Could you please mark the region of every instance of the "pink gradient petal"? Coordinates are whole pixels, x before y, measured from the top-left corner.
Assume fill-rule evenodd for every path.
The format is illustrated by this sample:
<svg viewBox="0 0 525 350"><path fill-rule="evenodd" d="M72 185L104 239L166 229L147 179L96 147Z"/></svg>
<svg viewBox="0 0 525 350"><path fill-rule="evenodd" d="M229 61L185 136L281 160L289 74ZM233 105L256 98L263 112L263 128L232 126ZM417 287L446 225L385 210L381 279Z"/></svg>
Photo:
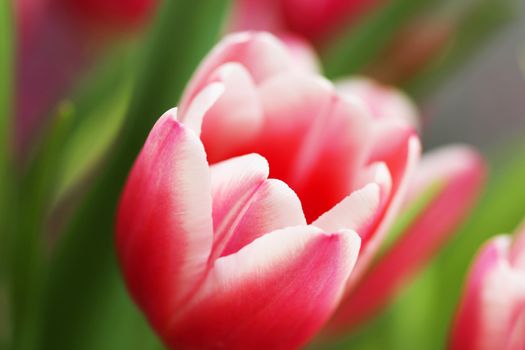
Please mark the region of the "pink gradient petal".
<svg viewBox="0 0 525 350"><path fill-rule="evenodd" d="M181 111L185 111L190 102L203 87L210 83L209 77L222 65L231 62L241 64L250 74L252 78L257 85L268 78L288 70L296 68L292 57L287 47L271 34L263 32L240 32L242 33L230 34L225 38L211 51L198 68L192 79L186 89L180 104Z"/></svg>
<svg viewBox="0 0 525 350"><path fill-rule="evenodd" d="M367 107L372 112L372 116L377 119L391 121L409 125L415 128L419 128L419 122L418 113L416 108L409 98L397 89L388 87L366 78L358 77L342 80L336 83L337 91L344 96L356 98L360 99Z"/></svg>
<svg viewBox="0 0 525 350"><path fill-rule="evenodd" d="M162 329L176 308L189 296L206 272L208 258L213 240L211 187L209 170L202 144L194 133L175 120L174 110L163 115L155 125L132 169L119 204L116 231L118 254L127 285L134 299L146 313L155 328Z"/></svg>
<svg viewBox="0 0 525 350"><path fill-rule="evenodd" d="M265 159L255 153L231 159L217 164L211 168L212 174L213 211L215 234L213 252L210 257L211 262L220 256L228 255L235 252L258 237L274 230L290 226L306 225L299 200L293 191L285 184L277 180L266 180L268 175L268 165Z"/></svg>
<svg viewBox="0 0 525 350"><path fill-rule="evenodd" d="M213 82L206 86L197 94L188 107L181 115L179 119L187 127L193 130L197 136L201 136L202 125L207 112L213 107L224 94L225 90L224 84L217 82Z"/></svg>
<svg viewBox="0 0 525 350"><path fill-rule="evenodd" d="M525 271L525 222L522 223L515 236L511 252L510 253L510 258L511 264L516 268Z"/></svg>
<svg viewBox="0 0 525 350"><path fill-rule="evenodd" d="M311 224L326 231L333 231L341 229L349 229L358 233L363 241L367 239L370 233L370 228L375 221L387 198L390 194L391 184L391 179L388 170L384 164L380 163L371 167L370 172L371 177L369 183L360 189L355 191L331 209L323 214Z"/></svg>
<svg viewBox="0 0 525 350"><path fill-rule="evenodd" d="M279 39L280 39L285 43L293 57L296 65L300 65L302 71L316 73L321 73L321 65L313 47L306 41L297 36L288 33L279 35Z"/></svg>
<svg viewBox="0 0 525 350"><path fill-rule="evenodd" d="M263 123L263 111L260 103L257 89L248 71L241 65L237 63L226 63L216 70L210 79L219 81L224 85L225 91L204 117L201 138L205 146L209 162L213 163L233 156L251 140L256 137Z"/></svg>
<svg viewBox="0 0 525 350"><path fill-rule="evenodd" d="M259 186L253 195L249 206L238 223L234 234L231 238L222 255L229 255L234 253L257 238L272 231L282 228L294 226L306 225L306 220L302 211L301 204L297 196L284 182L274 179L269 179Z"/></svg>
<svg viewBox="0 0 525 350"><path fill-rule="evenodd" d="M469 275L468 282L455 322L451 338L450 349L475 350L504 349L521 349L524 344L525 328L519 328L523 323L523 314L525 310L525 274L512 266L509 262L510 246L511 242L509 236L498 236L487 243L480 252Z"/></svg>
<svg viewBox="0 0 525 350"><path fill-rule="evenodd" d="M362 245L359 260L347 284L345 296L341 302L329 325L330 329L337 332L345 330L349 327L349 321L353 319L354 308L351 295L354 289L358 287L363 277L374 259L388 229L397 214L411 178L419 159L420 149L419 139L415 136L410 136L406 142L405 147L397 158L393 158L387 159L389 169L393 175L392 177L393 181L391 194L384 204L382 210L368 229L372 234Z"/></svg>
<svg viewBox="0 0 525 350"><path fill-rule="evenodd" d="M285 181L297 194L301 200L307 221L311 222L324 212L347 196L353 188L358 168L366 160L366 154L369 149L369 138L372 125L359 108L337 96L331 83L318 77L299 73L286 73L265 82L260 88L261 99L266 116L264 128L258 139L254 141L253 150L265 156L271 165L271 176ZM313 190L322 188L322 192Z"/></svg>
<svg viewBox="0 0 525 350"><path fill-rule="evenodd" d="M384 155L383 159L390 172L392 180L390 195L388 199L384 202L382 213L377 217L375 222L369 229L373 233L363 244L362 252L356 270L351 279L351 283L356 283L360 278L369 265L383 241L384 237L400 209L404 198L420 157L421 147L418 137L409 133L405 141L396 148L390 150L390 154Z"/></svg>
<svg viewBox="0 0 525 350"><path fill-rule="evenodd" d="M366 231L380 204L380 187L376 184L369 184L363 188L352 193L331 209L323 214L311 224L327 231L341 229L350 229L358 232Z"/></svg>
<svg viewBox="0 0 525 350"><path fill-rule="evenodd" d="M230 349L295 349L305 344L321 327L337 304L345 283L354 265L359 249L359 237L350 230L328 235L313 227L292 227L267 234L257 239L234 254L218 259L199 293L194 299L173 318L173 328L165 336L166 343L176 349L199 349L220 347Z"/></svg>
<svg viewBox="0 0 525 350"><path fill-rule="evenodd" d="M394 247L383 256L369 269L349 296L346 307L349 311L345 319L345 326L349 327L362 323L384 306L405 280L425 264L448 239L453 234L470 210L479 193L485 176L484 163L479 154L469 147L465 146L450 146L427 154L418 166L414 179L411 199L415 200L425 191L437 183L442 183L444 187L438 195L408 229L396 243Z"/></svg>

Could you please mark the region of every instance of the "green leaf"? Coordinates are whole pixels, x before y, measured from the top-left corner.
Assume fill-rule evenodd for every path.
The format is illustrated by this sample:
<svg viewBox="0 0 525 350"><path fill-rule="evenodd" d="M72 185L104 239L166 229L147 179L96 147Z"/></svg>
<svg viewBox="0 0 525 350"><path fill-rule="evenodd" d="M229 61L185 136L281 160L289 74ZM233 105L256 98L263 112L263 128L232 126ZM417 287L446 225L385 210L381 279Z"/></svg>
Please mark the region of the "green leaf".
<svg viewBox="0 0 525 350"><path fill-rule="evenodd" d="M86 177L95 175L97 167L102 161L109 148L113 144L127 112L131 97L133 62L133 53L128 49L116 52L93 73L94 78L84 83L77 96L72 99L75 112L74 124L63 148L59 167L60 173L56 181L58 185L54 197L54 201L67 200L64 196L80 185L86 182Z"/></svg>
<svg viewBox="0 0 525 350"><path fill-rule="evenodd" d="M113 243L113 223L117 201L128 172L154 122L164 110L175 105L185 84L200 60L216 41L229 2L223 0L205 0L197 2L174 0L165 2L153 31L147 42L130 108L125 120L119 141L89 194L66 231L51 267L41 331L40 349L144 349L144 344L129 335L133 334L153 347L158 347L151 332L127 296L116 265ZM119 333L111 331L115 324L119 324ZM101 320L113 320L109 325Z"/></svg>
<svg viewBox="0 0 525 350"><path fill-rule="evenodd" d="M6 268L8 265L6 248L8 245L8 233L11 232L10 221L11 214L10 209L11 195L12 165L10 157L11 153L10 145L12 144L11 136L12 134L12 99L13 73L14 69L13 60L14 51L13 46L13 35L14 29L12 18L12 10L10 1L1 1L0 6L0 116L0 348L7 346L9 335L9 329L8 325L9 319L7 288L6 284L7 274Z"/></svg>
<svg viewBox="0 0 525 350"><path fill-rule="evenodd" d="M17 190L12 204L14 215L9 248L11 274L10 279L13 336L13 349L30 349L35 335L37 325L36 321L39 305L43 273L45 269L45 219L49 211L49 203L53 193L58 170L59 151L62 147L69 128L71 117L71 107L67 104L62 104L48 130L44 133L44 137L33 162L27 173L12 181Z"/></svg>

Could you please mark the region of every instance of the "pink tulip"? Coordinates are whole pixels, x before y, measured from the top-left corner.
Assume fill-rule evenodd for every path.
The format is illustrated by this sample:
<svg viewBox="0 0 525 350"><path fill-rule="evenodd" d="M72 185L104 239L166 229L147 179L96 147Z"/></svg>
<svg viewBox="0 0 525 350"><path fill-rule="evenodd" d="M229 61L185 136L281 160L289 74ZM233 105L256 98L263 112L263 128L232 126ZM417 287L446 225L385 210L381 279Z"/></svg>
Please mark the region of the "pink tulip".
<svg viewBox="0 0 525 350"><path fill-rule="evenodd" d="M286 46L271 35L263 33L241 33L228 36L211 52L198 69L182 97L177 122L166 114L155 126L129 177L120 205L117 229L117 244L121 263L129 290L165 342L174 347L201 348L220 346L227 348L294 348L306 342L323 325L355 279L348 277L353 265L359 240L349 232L358 232L362 247L356 273L363 272L377 251L387 228L398 211L419 155L419 142L410 116L380 115L358 96L339 93L331 83L316 74L301 48Z"/></svg>
<svg viewBox="0 0 525 350"><path fill-rule="evenodd" d="M307 225L299 199L283 181L268 179L269 165L263 157L253 154L236 157L209 167L204 147L193 129L199 125L185 125L176 120L177 111L168 111L155 125L131 172L122 197L118 215L117 244L120 261L129 290L167 345L175 349L295 349L308 341L324 323L336 306L357 257L360 238L353 232L345 229L326 231ZM217 86L213 86L189 106L188 116L199 118L207 105L205 101Z"/></svg>
<svg viewBox="0 0 525 350"><path fill-rule="evenodd" d="M340 30L386 0L258 0L234 0L232 30L264 30L279 34L290 33L318 42Z"/></svg>
<svg viewBox="0 0 525 350"><path fill-rule="evenodd" d="M213 107L203 115L201 137L210 163L249 153L257 153L265 157L270 165L270 176L286 182L300 198L307 222L328 230L353 227L361 236L364 256L372 255L380 243L385 230L400 206L407 183L419 156L419 142L413 125L407 121L415 118L407 116L404 122L388 114L380 118L362 98L338 92L332 84L308 69L304 55L297 55L297 47L290 49L270 34L253 32L229 35L205 59L190 82L181 101L182 120L186 125L197 122L187 116L188 105L203 88L214 82L222 82L225 90ZM363 221L353 222L347 214L353 210L362 210ZM373 212L372 219L367 217Z"/></svg>
<svg viewBox="0 0 525 350"><path fill-rule="evenodd" d="M391 248L375 258L374 262L361 279L355 283L356 287L348 295L345 302L341 304L332 322L333 328L343 330L359 325L380 309L408 279L430 259L457 229L467 215L479 193L484 177L484 162L478 153L466 146L448 146L425 155L418 167L414 178L410 186L405 206L406 210L414 210L410 208L425 192L432 191L432 186L437 186L437 193L404 231Z"/></svg>
<svg viewBox="0 0 525 350"><path fill-rule="evenodd" d="M457 314L450 344L450 349L473 350L487 350L492 349L521 350L525 348L525 225L513 240L510 236L498 236L487 242L478 255L471 269L462 301Z"/></svg>
<svg viewBox="0 0 525 350"><path fill-rule="evenodd" d="M17 47L16 87L17 145L18 153L23 155L27 152L44 121L47 114L51 113L55 105L67 92L103 50L108 42L113 42L117 34L137 28L145 22L155 7L156 0L109 1L95 0L15 0L15 7L18 34ZM116 12L114 6L118 8Z"/></svg>

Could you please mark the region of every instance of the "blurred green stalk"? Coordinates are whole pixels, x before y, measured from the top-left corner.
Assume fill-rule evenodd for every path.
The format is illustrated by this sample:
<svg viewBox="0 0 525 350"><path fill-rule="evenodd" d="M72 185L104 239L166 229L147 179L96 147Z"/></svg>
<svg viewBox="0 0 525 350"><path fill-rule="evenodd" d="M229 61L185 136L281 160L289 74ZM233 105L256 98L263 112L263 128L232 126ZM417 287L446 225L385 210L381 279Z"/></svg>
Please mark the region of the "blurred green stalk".
<svg viewBox="0 0 525 350"><path fill-rule="evenodd" d="M45 281L47 263L46 250L46 219L50 209L49 205L54 191L57 184L56 180L58 173L60 156L69 128L72 110L68 104L62 104L59 109L35 156L27 172L12 182L17 191L14 203L15 208L9 246L11 259L11 275L10 279L13 335L12 347L17 350L24 349L32 349L36 338L40 308L42 283Z"/></svg>
<svg viewBox="0 0 525 350"><path fill-rule="evenodd" d="M136 86L120 137L108 160L96 180L92 191L90 191L69 225L57 249L57 254L51 263L49 280L47 285L42 324L42 335L39 340L40 349L90 349L103 347L110 349L144 349L158 346L144 322L129 299L121 281L114 255L113 238L113 222L118 198L130 168L154 122L167 109L175 105L185 85L199 61L216 41L228 6L228 0L205 0L197 2L185 0L165 1L155 26L146 44L145 55L141 60Z"/></svg>
<svg viewBox="0 0 525 350"><path fill-rule="evenodd" d="M10 335L10 326L9 293L7 285L8 263L8 235L10 231L10 224L11 210L10 206L12 193L11 178L13 169L11 157L12 131L12 93L14 64L14 49L12 11L11 2L3 0L0 4L0 114L0 349L8 346Z"/></svg>

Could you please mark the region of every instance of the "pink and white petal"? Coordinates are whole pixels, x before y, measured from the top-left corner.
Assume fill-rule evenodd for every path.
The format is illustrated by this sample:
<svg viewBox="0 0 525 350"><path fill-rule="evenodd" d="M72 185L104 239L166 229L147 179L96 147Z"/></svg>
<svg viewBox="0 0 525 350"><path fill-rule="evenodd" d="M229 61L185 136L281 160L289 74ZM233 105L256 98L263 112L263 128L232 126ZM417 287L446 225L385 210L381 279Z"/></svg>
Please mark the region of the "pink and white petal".
<svg viewBox="0 0 525 350"><path fill-rule="evenodd" d="M343 229L349 229L357 232L361 238L368 233L368 228L373 221L380 207L381 199L380 189L377 184L372 183L354 192L343 200L312 223L312 225L328 231Z"/></svg>
<svg viewBox="0 0 525 350"><path fill-rule="evenodd" d="M356 97L362 100L370 111L373 117L378 120L388 121L408 125L414 128L418 129L420 124L417 109L408 97L400 91L394 88L388 87L369 79L361 77L356 77L343 80L336 83L336 88L338 92L344 96L351 97Z"/></svg>
<svg viewBox="0 0 525 350"><path fill-rule="evenodd" d="M247 155L234 158L216 164L211 167L211 183L213 203L214 251L212 255L216 258L220 255L232 235L239 217L246 208L254 194L267 178L269 173L269 168L266 159L257 154L249 154Z"/></svg>
<svg viewBox="0 0 525 350"><path fill-rule="evenodd" d="M362 178L364 185L359 189L353 192L339 203L316 219L312 224L326 231L332 231L340 229L349 229L357 232L360 236L362 243L367 240L370 234L370 228L377 218L384 206L390 194L391 186L391 177L384 163L375 163L363 171Z"/></svg>
<svg viewBox="0 0 525 350"><path fill-rule="evenodd" d="M218 259L199 293L173 321L171 330L164 335L165 342L174 348L188 349L220 347L230 349L295 349L305 344L322 326L337 304L346 281L354 265L359 249L359 236L349 231L327 235L316 228L302 226L275 231L257 239L234 254Z"/></svg>
<svg viewBox="0 0 525 350"><path fill-rule="evenodd" d="M480 252L469 275L465 292L455 322L451 338L450 348L467 350L510 349L521 343L513 337L524 331L514 328L520 325L522 315L525 308L525 280L523 272L512 268L509 262L510 238L506 236L499 236L488 242Z"/></svg>
<svg viewBox="0 0 525 350"><path fill-rule="evenodd" d="M366 161L370 147L371 125L369 119L353 104L333 95L331 100L326 110L322 111L304 136L300 151L296 156L293 164L291 178L286 180L299 196L304 207L306 217L310 221L315 219L346 197L355 187L359 173L359 169Z"/></svg>
<svg viewBox="0 0 525 350"><path fill-rule="evenodd" d="M212 166L213 215L215 235L213 251L209 261L213 261L218 257L234 253L258 237L274 230L290 226L306 225L300 202L296 195L287 185L280 181L271 179L267 181L268 171L268 164L264 158L256 154L252 154L231 159Z"/></svg>
<svg viewBox="0 0 525 350"><path fill-rule="evenodd" d="M224 86L224 92L213 106L206 113L203 121L201 138L206 150L208 161L212 163L238 155L245 145L256 136L263 124L263 111L260 103L257 89L248 71L241 65L237 63L226 63L218 68L211 76L211 80L221 82Z"/></svg>
<svg viewBox="0 0 525 350"><path fill-rule="evenodd" d="M297 196L284 182L274 179L269 179L259 186L251 198L249 206L242 215L222 255L223 256L235 253L259 237L270 232L288 227L297 226L306 226L306 221L302 209L300 200Z"/></svg>
<svg viewBox="0 0 525 350"><path fill-rule="evenodd" d="M469 147L461 146L450 146L427 155L419 165L416 172L414 184L418 189L417 194L421 194L437 183L442 184L442 188L437 196L411 225L391 249L378 259L374 265L366 272L356 287L345 299L348 310L352 310L345 318L344 325L349 328L365 321L387 303L392 296L403 283L407 279L427 262L455 231L467 215L480 191L484 176L484 165L480 155ZM411 200L417 200L417 195Z"/></svg>
<svg viewBox="0 0 525 350"><path fill-rule="evenodd" d="M203 122L207 113L218 101L223 94L224 94L225 88L224 84L217 82L212 82L200 91L191 102L186 110L179 110L179 116L178 120L182 122L185 126L194 131L197 136L200 136Z"/></svg>
<svg viewBox="0 0 525 350"><path fill-rule="evenodd" d="M210 83L210 77L221 65L231 62L235 62L245 67L253 79L256 85L271 77L288 70L295 69L293 60L287 47L271 34L264 32L241 32L226 36L204 59L191 80L184 93L180 105L181 111L185 111L190 102L203 87Z"/></svg>
<svg viewBox="0 0 525 350"><path fill-rule="evenodd" d="M481 311L480 307L482 302L481 293L484 286L486 274L497 266L501 261L505 259L510 241L507 236L498 236L486 243L477 256L469 274L462 299L457 313L452 331L449 348L453 350L458 349L466 350L473 349L478 349L477 343L481 336Z"/></svg>
<svg viewBox="0 0 525 350"><path fill-rule="evenodd" d="M142 308L156 329L163 329L174 311L191 293L206 272L208 257L211 251L213 237L210 175L203 146L195 134L175 120L174 109L163 115L155 125L132 169L122 195L118 210L116 230L116 244L121 267L129 290L135 300Z"/></svg>
<svg viewBox="0 0 525 350"><path fill-rule="evenodd" d="M510 257L511 263L514 267L521 270L525 272L525 222L523 222L515 234Z"/></svg>
<svg viewBox="0 0 525 350"><path fill-rule="evenodd" d="M421 146L418 137L414 135L406 140L404 149L400 149L400 154L385 160L392 177L392 187L391 194L383 207L385 209L377 217L375 221L369 229L371 233L367 241L363 242L359 260L357 265L348 283L348 296L359 283L369 268L372 261L374 260L388 230L399 211L410 181L416 169L417 163L419 159ZM344 323L346 318L353 313L350 307L351 299L345 297L334 320L334 324L339 324Z"/></svg>
<svg viewBox="0 0 525 350"><path fill-rule="evenodd" d="M286 34L278 36L286 45L290 51L297 65L302 68L301 70L306 72L317 73L321 73L321 65L313 47L306 41L293 34L288 33Z"/></svg>
<svg viewBox="0 0 525 350"><path fill-rule="evenodd" d="M456 144L442 147L424 154L418 166L408 190L405 202L405 206L409 206L411 202L416 199L438 181L443 182L456 182L460 181L466 177L472 177L473 183L462 191L456 193L458 197L468 197L468 193L472 191L473 187L479 189L480 182L485 178L486 172L486 165L481 155L469 145Z"/></svg>
<svg viewBox="0 0 525 350"><path fill-rule="evenodd" d="M260 87L261 97L265 113L265 123L261 136L254 142L253 149L266 157L271 165L271 176L285 181L297 194L301 200L307 220L311 222L324 212L343 199L352 189L357 169L364 161L368 150L370 125L368 119L356 106L341 99L334 93L333 86L328 81L311 75L296 73L287 73L271 79Z"/></svg>

